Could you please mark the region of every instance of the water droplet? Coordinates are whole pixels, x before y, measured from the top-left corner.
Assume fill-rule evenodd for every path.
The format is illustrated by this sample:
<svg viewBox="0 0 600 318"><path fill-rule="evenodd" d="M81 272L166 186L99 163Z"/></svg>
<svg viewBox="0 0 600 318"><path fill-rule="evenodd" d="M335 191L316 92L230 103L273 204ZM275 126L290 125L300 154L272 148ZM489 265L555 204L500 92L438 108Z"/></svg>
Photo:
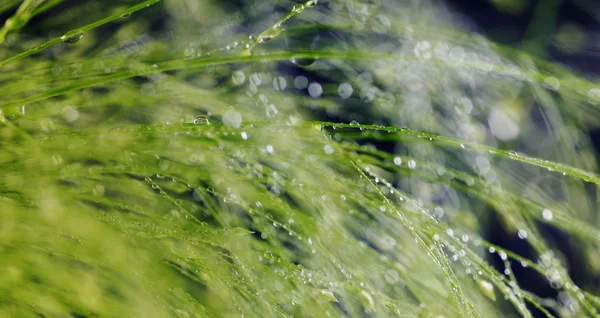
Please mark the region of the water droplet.
<svg viewBox="0 0 600 318"><path fill-rule="evenodd" d="M590 97L590 102L595 105L600 101L600 88L592 88L588 90L587 95L589 99Z"/></svg>
<svg viewBox="0 0 600 318"><path fill-rule="evenodd" d="M432 55L432 47L430 42L425 40L426 41L421 41L417 43L414 49L414 54L419 58L425 59L426 60L431 59Z"/></svg>
<svg viewBox="0 0 600 318"><path fill-rule="evenodd" d="M529 236L528 235L527 231L523 229L519 229L518 232L518 236L519 238L524 240L525 239Z"/></svg>
<svg viewBox="0 0 600 318"><path fill-rule="evenodd" d="M551 77L548 77L544 78L544 86L554 91L558 91L560 87L560 81L555 77L549 76Z"/></svg>
<svg viewBox="0 0 600 318"><path fill-rule="evenodd" d="M206 116L200 115L195 118L193 122L195 124L209 124L209 120Z"/></svg>
<svg viewBox="0 0 600 318"><path fill-rule="evenodd" d="M311 0L309 1L305 4L307 8L308 7L313 7L317 5L318 4L318 0Z"/></svg>
<svg viewBox="0 0 600 318"><path fill-rule="evenodd" d="M271 145L267 145L266 147L266 151L270 154L274 154L275 152L275 150L273 146Z"/></svg>
<svg viewBox="0 0 600 318"><path fill-rule="evenodd" d="M245 81L245 75L242 71L238 70L232 74L232 80L235 85L240 85L244 83Z"/></svg>
<svg viewBox="0 0 600 318"><path fill-rule="evenodd" d="M279 76L273 79L273 87L278 91L284 91L287 86L287 82L285 78L281 76Z"/></svg>
<svg viewBox="0 0 600 318"><path fill-rule="evenodd" d="M225 126L229 128L238 128L241 126L242 122L242 117L241 113L233 109L231 109L227 111L222 115L222 120Z"/></svg>
<svg viewBox="0 0 600 318"><path fill-rule="evenodd" d="M363 102L368 103L372 102L375 98L375 92L374 88L370 87L365 87L367 88L362 89L360 93L360 97Z"/></svg>
<svg viewBox="0 0 600 318"><path fill-rule="evenodd" d="M509 153L508 154L511 156L518 156L518 153L516 151L512 150L507 152Z"/></svg>
<svg viewBox="0 0 600 318"><path fill-rule="evenodd" d="M251 84L258 87L259 86L262 84L262 74L258 73L254 73L250 75L249 79Z"/></svg>
<svg viewBox="0 0 600 318"><path fill-rule="evenodd" d="M463 111L468 114L472 114L471 113L473 109L474 108L473 103L470 98L469 98L465 96L458 98L456 102L457 107Z"/></svg>
<svg viewBox="0 0 600 318"><path fill-rule="evenodd" d="M300 76L295 77L294 82L294 86L298 89L305 89L308 85L308 79L304 76L300 75Z"/></svg>
<svg viewBox="0 0 600 318"><path fill-rule="evenodd" d="M308 85L308 91L310 96L314 98L318 98L322 95L323 91L322 87L319 83L315 82L313 82Z"/></svg>
<svg viewBox="0 0 600 318"><path fill-rule="evenodd" d="M78 119L79 116L79 112L74 107L70 106L66 106L61 110L61 114L64 119L69 122L72 122Z"/></svg>
<svg viewBox="0 0 600 318"><path fill-rule="evenodd" d="M496 301L496 297L494 291L494 285L490 282L486 280L482 279L478 279L477 282L478 285L483 294L492 300Z"/></svg>
<svg viewBox="0 0 600 318"><path fill-rule="evenodd" d="M248 136L246 132L241 132L241 136L243 140L247 140L248 138Z"/></svg>
<svg viewBox="0 0 600 318"><path fill-rule="evenodd" d="M297 4L293 6L292 11L293 12L298 13L304 10L304 5L302 4Z"/></svg>
<svg viewBox="0 0 600 318"><path fill-rule="evenodd" d="M395 157L393 161L396 166L400 166L402 163L402 159L399 157Z"/></svg>
<svg viewBox="0 0 600 318"><path fill-rule="evenodd" d="M553 219L553 213L552 211L548 209L544 209L542 212L542 215L544 219L549 221Z"/></svg>
<svg viewBox="0 0 600 318"><path fill-rule="evenodd" d="M70 36L64 35L61 38L62 41L69 44L73 44L78 42L83 36L83 34L81 33Z"/></svg>
<svg viewBox="0 0 600 318"><path fill-rule="evenodd" d="M341 98L346 99L352 96L353 90L351 84L345 82L345 83L340 84L338 88L338 93Z"/></svg>
<svg viewBox="0 0 600 318"><path fill-rule="evenodd" d="M51 159L53 164L55 165L59 165L61 164L63 160L61 156L57 154L58 155L53 155Z"/></svg>
<svg viewBox="0 0 600 318"><path fill-rule="evenodd" d="M320 291L320 298L321 298L325 301L334 302L338 302L338 300L331 291L324 289Z"/></svg>
<svg viewBox="0 0 600 318"><path fill-rule="evenodd" d="M324 152L329 155L334 153L334 149L329 145L325 145L324 148Z"/></svg>
<svg viewBox="0 0 600 318"><path fill-rule="evenodd" d="M271 118L275 117L278 113L278 109L277 108L274 104L271 104L266 107L265 112L268 117Z"/></svg>
<svg viewBox="0 0 600 318"><path fill-rule="evenodd" d="M375 309L375 303L373 298L371 294L364 290L360 292L360 301L364 308L369 311L374 311Z"/></svg>
<svg viewBox="0 0 600 318"><path fill-rule="evenodd" d="M131 16L131 13L126 13L120 16L122 18L127 18Z"/></svg>
<svg viewBox="0 0 600 318"><path fill-rule="evenodd" d="M260 38L259 43L268 43L272 41L273 37L269 36L265 36Z"/></svg>
<svg viewBox="0 0 600 318"><path fill-rule="evenodd" d="M416 163L415 161L411 159L411 160L408 161L408 166L411 170L412 169L416 168Z"/></svg>
<svg viewBox="0 0 600 318"><path fill-rule="evenodd" d="M308 58L304 58L298 57L299 58L293 57L291 60L292 63L301 67L306 67L310 66L315 63L316 59L307 57Z"/></svg>

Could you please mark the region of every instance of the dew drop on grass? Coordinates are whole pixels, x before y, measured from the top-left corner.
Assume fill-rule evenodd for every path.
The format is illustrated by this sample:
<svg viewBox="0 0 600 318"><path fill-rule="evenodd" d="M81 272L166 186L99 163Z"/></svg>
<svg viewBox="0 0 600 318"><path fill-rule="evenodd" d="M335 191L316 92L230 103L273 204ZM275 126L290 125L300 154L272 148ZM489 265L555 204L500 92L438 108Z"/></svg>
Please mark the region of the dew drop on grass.
<svg viewBox="0 0 600 318"><path fill-rule="evenodd" d="M298 66L303 67L308 67L315 63L316 59L312 58L297 57L293 57L291 60L292 63Z"/></svg>
<svg viewBox="0 0 600 318"><path fill-rule="evenodd" d="M551 77L548 77L544 78L544 86L554 91L558 91L560 87L560 81L555 77L549 76Z"/></svg>
<svg viewBox="0 0 600 318"><path fill-rule="evenodd" d="M131 15L131 13L126 13L122 15L121 14L120 18L129 18Z"/></svg>
<svg viewBox="0 0 600 318"><path fill-rule="evenodd" d="M242 122L242 117L241 113L233 109L230 109L223 114L222 119L223 122L226 127L231 128L238 128L241 126Z"/></svg>
<svg viewBox="0 0 600 318"><path fill-rule="evenodd" d="M272 154L276 153L275 152L275 150L273 146L271 145L267 145L266 148L267 153Z"/></svg>
<svg viewBox="0 0 600 318"><path fill-rule="evenodd" d="M592 88L588 90L587 95L590 100L591 103L595 105L599 102L600 102L600 88Z"/></svg>
<svg viewBox="0 0 600 318"><path fill-rule="evenodd" d="M297 4L293 6L292 11L292 12L297 13L299 13L303 11L304 9L304 5L302 4Z"/></svg>
<svg viewBox="0 0 600 318"><path fill-rule="evenodd" d="M356 81L359 87L365 87L370 86L373 82L373 76L368 72L363 72L357 76Z"/></svg>
<svg viewBox="0 0 600 318"><path fill-rule="evenodd" d="M244 73L242 71L238 70L232 74L232 80L235 85L240 85L244 83L246 78Z"/></svg>
<svg viewBox="0 0 600 318"><path fill-rule="evenodd" d="M360 93L360 97L363 102L368 103L372 102L375 98L375 90L371 87L367 87L363 89L362 89Z"/></svg>
<svg viewBox="0 0 600 318"><path fill-rule="evenodd" d="M395 157L393 160L393 161L396 166L400 166L402 163L402 159L399 157Z"/></svg>
<svg viewBox="0 0 600 318"><path fill-rule="evenodd" d="M63 160L61 156L57 154L55 155L53 155L51 159L53 164L55 165L59 165L61 164Z"/></svg>
<svg viewBox="0 0 600 318"><path fill-rule="evenodd" d="M329 155L334 153L334 148L329 145L325 145L324 148L324 152Z"/></svg>
<svg viewBox="0 0 600 318"><path fill-rule="evenodd" d="M206 116L200 115L195 118L193 122L195 124L209 124L209 120Z"/></svg>
<svg viewBox="0 0 600 318"><path fill-rule="evenodd" d="M287 86L287 82L285 78L281 76L279 76L273 79L273 87L278 91L284 91Z"/></svg>
<svg viewBox="0 0 600 318"><path fill-rule="evenodd" d="M442 218L444 216L445 212L443 208L439 206L437 207L435 207L434 210L435 213L438 218Z"/></svg>
<svg viewBox="0 0 600 318"><path fill-rule="evenodd" d="M265 112L268 118L273 118L278 114L278 110L276 106L274 104L270 104L265 108Z"/></svg>
<svg viewBox="0 0 600 318"><path fill-rule="evenodd" d="M360 301L362 305L366 310L370 311L374 311L375 309L375 303L373 298L371 294L364 290L360 292Z"/></svg>
<svg viewBox="0 0 600 318"><path fill-rule="evenodd" d="M411 160L408 161L408 166L411 170L412 169L416 168L416 163L415 161L411 159Z"/></svg>
<svg viewBox="0 0 600 318"><path fill-rule="evenodd" d="M332 302L338 302L338 300L331 291L324 289L320 291L320 296L318 297L325 301Z"/></svg>
<svg viewBox="0 0 600 318"><path fill-rule="evenodd" d="M295 77L294 82L294 86L298 89L305 89L308 85L308 79L304 76L300 75L300 76Z"/></svg>
<svg viewBox="0 0 600 318"><path fill-rule="evenodd" d="M322 95L323 91L322 87L319 83L315 82L313 82L308 85L308 91L310 96L314 98L318 98Z"/></svg>
<svg viewBox="0 0 600 318"><path fill-rule="evenodd" d="M544 219L549 221L553 219L553 213L552 211L548 209L544 209L542 212L542 215Z"/></svg>
<svg viewBox="0 0 600 318"><path fill-rule="evenodd" d="M478 279L477 282L478 286L485 296L486 296L492 300L496 300L496 297L494 291L494 285L490 282L486 280L482 279Z"/></svg>
<svg viewBox="0 0 600 318"><path fill-rule="evenodd" d="M528 235L527 231L523 229L519 229L517 234L519 238L524 240L527 239Z"/></svg>
<svg viewBox="0 0 600 318"><path fill-rule="evenodd" d="M259 73L254 73L250 75L249 79L251 84L258 87L259 86L262 84L262 75Z"/></svg>
<svg viewBox="0 0 600 318"><path fill-rule="evenodd" d="M345 82L345 83L340 84L338 88L338 93L341 98L346 99L352 96L353 90L352 86L348 83Z"/></svg>
<svg viewBox="0 0 600 318"><path fill-rule="evenodd" d="M271 42L273 38L274 37L269 36L265 36L260 38L259 43L263 43L262 44Z"/></svg>
<svg viewBox="0 0 600 318"><path fill-rule="evenodd" d="M63 42L70 44L73 44L78 42L83 36L83 34L81 33L70 36L64 35L60 38Z"/></svg>
<svg viewBox="0 0 600 318"><path fill-rule="evenodd" d="M456 103L458 107L459 106L461 110L468 114L471 114L472 111L474 107L473 108L473 103L470 98L469 98L465 96L458 98L458 99Z"/></svg>
<svg viewBox="0 0 600 318"><path fill-rule="evenodd" d="M79 115L79 112L74 107L70 106L66 106L61 110L61 114L64 119L69 122L73 122L78 119Z"/></svg>
<svg viewBox="0 0 600 318"><path fill-rule="evenodd" d="M417 43L414 49L414 54L419 58L421 58L426 60L431 59L432 55L432 47L430 42L425 40Z"/></svg>
<svg viewBox="0 0 600 318"><path fill-rule="evenodd" d="M306 3L306 7L313 7L317 5L318 4L318 0L311 0Z"/></svg>

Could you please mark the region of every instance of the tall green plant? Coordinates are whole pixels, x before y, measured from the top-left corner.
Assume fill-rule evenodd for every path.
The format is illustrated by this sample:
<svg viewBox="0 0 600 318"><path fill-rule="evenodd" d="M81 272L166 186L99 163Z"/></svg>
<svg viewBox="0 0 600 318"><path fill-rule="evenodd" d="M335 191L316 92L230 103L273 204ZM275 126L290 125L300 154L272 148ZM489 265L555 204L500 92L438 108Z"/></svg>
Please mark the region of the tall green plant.
<svg viewBox="0 0 600 318"><path fill-rule="evenodd" d="M24 0L0 4L0 13L9 18L0 32L0 204L0 316L183 316L373 316L484 317L520 315L598 316L598 285L577 276L577 271L596 276L600 266L598 216L594 200L600 180L587 130L596 127L600 86L558 66L501 46L454 27L453 15L437 5L422 2L309 1L293 5L286 1L257 1L242 8L203 1L130 1L76 2ZM530 252L527 256L490 242L488 221L493 218ZM522 287L522 277L515 276L514 269L543 278L559 295L551 299ZM561 232L573 246L577 268L570 268L549 230Z"/></svg>

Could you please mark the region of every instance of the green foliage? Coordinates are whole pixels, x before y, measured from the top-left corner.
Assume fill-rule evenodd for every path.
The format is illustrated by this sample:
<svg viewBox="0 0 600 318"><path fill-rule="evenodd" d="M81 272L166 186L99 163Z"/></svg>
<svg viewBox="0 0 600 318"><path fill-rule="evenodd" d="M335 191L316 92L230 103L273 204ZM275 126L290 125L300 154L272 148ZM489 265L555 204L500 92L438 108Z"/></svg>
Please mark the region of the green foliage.
<svg viewBox="0 0 600 318"><path fill-rule="evenodd" d="M600 273L600 236L596 198L600 178L587 131L598 126L600 86L555 65L500 46L454 27L452 15L432 4L391 1L310 1L294 5L286 1L257 1L240 9L229 3L201 1L8 1L0 3L0 13L8 19L0 32L0 256L0 316L230 317L353 316L482 317L531 316L533 307L548 316L598 316L598 285L584 276ZM533 259L487 241L491 219L498 219L503 230L529 250ZM524 288L513 271L516 267L553 285L559 298L546 298ZM574 265L567 262L550 230L560 231L573 250ZM238 31L244 26L257 36ZM490 264L500 261L503 272ZM321 120L339 117L340 123Z"/></svg>

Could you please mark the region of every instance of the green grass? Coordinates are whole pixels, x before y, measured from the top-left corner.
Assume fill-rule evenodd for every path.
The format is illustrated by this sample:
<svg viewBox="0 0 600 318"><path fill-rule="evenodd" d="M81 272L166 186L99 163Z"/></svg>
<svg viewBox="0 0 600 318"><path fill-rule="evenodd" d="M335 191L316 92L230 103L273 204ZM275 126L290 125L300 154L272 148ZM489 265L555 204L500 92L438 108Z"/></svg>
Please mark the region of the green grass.
<svg viewBox="0 0 600 318"><path fill-rule="evenodd" d="M474 317L534 316L533 308L543 315L569 317L598 316L600 301L597 281L600 270L597 159L587 132L599 125L600 84L522 51L506 48L455 27L452 16L436 6L380 1L373 5L358 1L293 4L287 1L258 1L242 10L229 4L203 1L9 1L0 5L0 13L9 18L0 32L0 284L0 316L91 317L323 317L327 316ZM491 226L500 227L507 237L518 238L527 253L491 243ZM539 277L557 291L559 297L547 297L522 287L529 277ZM570 256L559 248L567 244ZM307 77L306 83L291 70Z"/></svg>

